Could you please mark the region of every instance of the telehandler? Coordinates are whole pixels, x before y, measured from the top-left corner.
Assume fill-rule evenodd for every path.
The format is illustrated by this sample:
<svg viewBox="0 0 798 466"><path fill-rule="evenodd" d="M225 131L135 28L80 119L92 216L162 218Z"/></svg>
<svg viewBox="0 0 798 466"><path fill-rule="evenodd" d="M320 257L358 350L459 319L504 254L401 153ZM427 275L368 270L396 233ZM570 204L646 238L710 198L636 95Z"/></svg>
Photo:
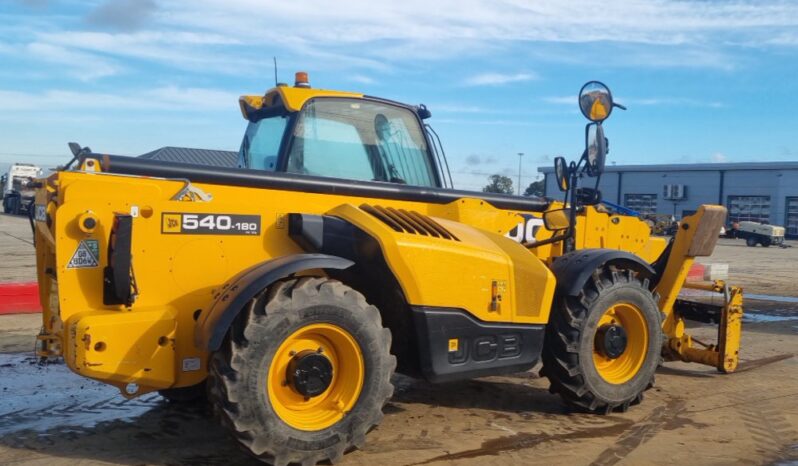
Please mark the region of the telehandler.
<svg viewBox="0 0 798 466"><path fill-rule="evenodd" d="M305 73L297 73L295 86L278 85L261 96L242 96L239 103L248 126L240 149L240 168L213 168L99 154L71 142L73 160L39 182L33 219L43 324L37 348L40 357L62 357L73 372L118 387L126 398L157 391L169 400L186 401L207 394L222 422L242 446L263 461L278 465L340 460L343 454L364 444L366 435L383 417L382 409L393 393L391 377L395 370L436 383L529 370L540 361L553 391L577 409L606 414L640 402L662 359L700 362L730 373L737 365L742 309L742 290L719 283L691 285L725 295L725 304L717 307L677 299L694 258L711 254L727 212L723 207L707 205L683 220L673 240L651 237L648 226L637 218L600 212L598 184L608 148L602 124L616 106L608 88L596 81L584 85L578 101L587 119L584 154L577 162L557 158L554 171L565 201L454 190L438 137L426 123L430 110L357 93L312 89ZM718 343L701 348L685 331L685 318L719 323ZM594 178L596 187L578 187L579 182Z"/></svg>

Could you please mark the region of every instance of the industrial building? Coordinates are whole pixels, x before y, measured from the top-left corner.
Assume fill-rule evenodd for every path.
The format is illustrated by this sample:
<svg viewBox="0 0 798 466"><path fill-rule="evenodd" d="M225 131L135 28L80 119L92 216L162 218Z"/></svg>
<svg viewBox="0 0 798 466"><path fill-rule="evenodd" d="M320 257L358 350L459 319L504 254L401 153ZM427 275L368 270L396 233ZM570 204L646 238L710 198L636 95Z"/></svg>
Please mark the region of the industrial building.
<svg viewBox="0 0 798 466"><path fill-rule="evenodd" d="M166 146L139 156L140 158L179 163L206 165L225 167L236 167L238 163L238 152L219 150L200 149Z"/></svg>
<svg viewBox="0 0 798 466"><path fill-rule="evenodd" d="M748 220L785 226L788 237L798 237L798 162L754 162L748 163L675 164L643 165L607 165L599 186L604 199L646 214L654 213L671 214L678 219L693 212L702 204L721 204L729 209L728 223L744 220ZM563 198L557 186L552 167L540 167L539 171L545 175L545 195L554 198Z"/></svg>

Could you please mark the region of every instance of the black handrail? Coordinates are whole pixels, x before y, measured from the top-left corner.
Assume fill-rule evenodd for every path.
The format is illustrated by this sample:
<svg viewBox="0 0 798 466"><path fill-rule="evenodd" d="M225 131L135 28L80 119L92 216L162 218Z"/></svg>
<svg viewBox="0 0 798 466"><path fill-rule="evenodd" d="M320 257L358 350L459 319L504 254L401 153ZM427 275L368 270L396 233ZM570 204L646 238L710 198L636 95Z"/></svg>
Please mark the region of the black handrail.
<svg viewBox="0 0 798 466"><path fill-rule="evenodd" d="M102 171L111 173L188 180L198 183L225 185L315 193L353 196L446 204L462 198L475 198L483 200L498 208L503 209L534 212L542 212L548 208L550 201L544 198L524 197L503 194L478 192L430 187L423 187L376 181L345 180L333 178L238 168L214 167L152 160L133 157L90 153L81 156L81 164L87 157L101 160Z"/></svg>

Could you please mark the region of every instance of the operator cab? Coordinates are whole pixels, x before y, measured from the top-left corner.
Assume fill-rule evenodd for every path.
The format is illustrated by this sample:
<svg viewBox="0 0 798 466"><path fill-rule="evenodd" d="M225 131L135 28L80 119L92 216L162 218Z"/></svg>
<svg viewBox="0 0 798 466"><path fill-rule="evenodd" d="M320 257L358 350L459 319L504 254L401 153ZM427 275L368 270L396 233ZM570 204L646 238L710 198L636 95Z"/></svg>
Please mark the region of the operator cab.
<svg viewBox="0 0 798 466"><path fill-rule="evenodd" d="M364 181L377 181L424 187L446 187L440 164L435 163L441 152L433 143L422 120L431 115L424 106L416 107L354 93L311 89L306 74L299 72L294 87L279 84L262 96L242 96L239 100L243 116L249 122L239 152L239 167L260 170Z"/></svg>

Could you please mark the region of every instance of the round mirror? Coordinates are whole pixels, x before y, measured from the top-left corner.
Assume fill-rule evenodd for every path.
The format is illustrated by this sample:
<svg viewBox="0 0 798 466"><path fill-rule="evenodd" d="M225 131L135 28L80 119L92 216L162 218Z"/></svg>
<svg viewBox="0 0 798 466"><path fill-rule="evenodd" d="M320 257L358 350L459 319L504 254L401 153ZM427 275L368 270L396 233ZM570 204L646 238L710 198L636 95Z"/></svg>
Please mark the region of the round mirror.
<svg viewBox="0 0 798 466"><path fill-rule="evenodd" d="M604 135L603 128L600 124L590 124L587 129L587 139L586 143L587 161L587 172L589 176L597 176L603 172L607 153L607 148L606 139Z"/></svg>
<svg viewBox="0 0 798 466"><path fill-rule="evenodd" d="M556 157L554 162L554 166L555 176L559 189L564 192L568 190L569 180L568 171L566 161L564 157Z"/></svg>
<svg viewBox="0 0 798 466"><path fill-rule="evenodd" d="M594 122L601 122L610 116L613 106L612 94L607 86L598 81L590 81L583 86L579 94L579 103L581 111L586 118Z"/></svg>

